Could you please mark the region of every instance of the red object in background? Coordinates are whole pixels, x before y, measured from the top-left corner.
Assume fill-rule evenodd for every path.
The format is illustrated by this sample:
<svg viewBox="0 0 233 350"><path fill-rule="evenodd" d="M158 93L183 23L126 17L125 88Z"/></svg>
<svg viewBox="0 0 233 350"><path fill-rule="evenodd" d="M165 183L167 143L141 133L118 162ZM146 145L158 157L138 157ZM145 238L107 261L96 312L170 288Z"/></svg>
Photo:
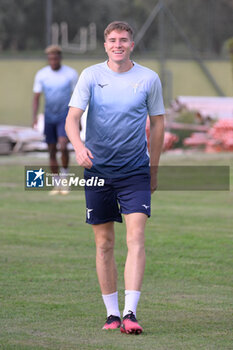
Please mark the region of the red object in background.
<svg viewBox="0 0 233 350"><path fill-rule="evenodd" d="M163 151L166 151L172 149L175 143L179 140L178 136L169 132L165 132L164 138ZM147 141L148 151L150 151L150 121L149 117L147 117L146 126L146 133Z"/></svg>
<svg viewBox="0 0 233 350"><path fill-rule="evenodd" d="M186 146L197 147L202 146L206 146L207 142L208 142L208 138L207 133L198 132L194 132L188 137L184 139L183 144Z"/></svg>
<svg viewBox="0 0 233 350"><path fill-rule="evenodd" d="M184 145L187 146L196 147L201 146L205 146L205 150L207 153L211 153L227 151L233 151L233 119L223 119L216 122L210 130L206 133L192 133L189 138L184 139Z"/></svg>
<svg viewBox="0 0 233 350"><path fill-rule="evenodd" d="M209 130L208 135L210 139L207 143L207 147L206 151L209 152L213 152L214 150L218 152L225 151L233 151L233 119L222 119L215 123L213 127Z"/></svg>
<svg viewBox="0 0 233 350"><path fill-rule="evenodd" d="M175 143L178 142L179 139L177 135L174 134L169 132L165 132L164 137L163 151L165 151L169 150L173 148Z"/></svg>

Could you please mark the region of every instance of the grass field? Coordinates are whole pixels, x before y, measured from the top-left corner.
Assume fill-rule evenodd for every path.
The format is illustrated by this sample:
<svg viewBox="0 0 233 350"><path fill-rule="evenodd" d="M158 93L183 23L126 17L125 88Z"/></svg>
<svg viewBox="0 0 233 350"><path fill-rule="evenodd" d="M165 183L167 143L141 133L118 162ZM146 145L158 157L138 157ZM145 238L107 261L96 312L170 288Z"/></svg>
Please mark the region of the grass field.
<svg viewBox="0 0 233 350"><path fill-rule="evenodd" d="M1 78L0 91L1 100L0 105L0 124L31 125L32 103L32 88L34 77L37 71L45 65L45 61L41 60L23 59L12 60L0 59L0 74ZM192 61L184 60L168 60L165 68L172 73L172 92L173 98L179 95L215 96L216 93L205 77L196 63ZM206 65L226 95L226 96L232 96L232 75L230 61L207 61ZM64 64L68 64L74 68L80 73L87 66L97 63L103 60L64 60ZM159 72L159 65L157 60L137 60L137 62L142 64L158 72Z"/></svg>
<svg viewBox="0 0 233 350"><path fill-rule="evenodd" d="M233 293L232 238L233 220L232 216L233 192L172 192L160 191L153 195L152 217L148 221L146 237L147 262L141 300L138 307L138 318L145 331L140 337L123 335L118 331L108 332L100 331L106 317L97 280L95 269L95 249L93 235L90 227L84 223L85 204L83 192L73 192L67 197L49 197L47 192L24 192L24 165L35 164L35 156L0 157L1 171L0 191L1 195L0 250L0 350L11 350L63 349L98 350L148 350L194 350L204 349L219 350L232 349L233 337L232 332L233 312L232 297ZM168 165L177 164L230 165L232 174L233 154L214 155L172 156L167 154L162 157L161 164ZM116 259L119 271L119 284L120 306L122 311L124 290L123 273L126 252L124 225L117 224L116 229ZM47 163L46 158L42 156L36 160L38 165Z"/></svg>

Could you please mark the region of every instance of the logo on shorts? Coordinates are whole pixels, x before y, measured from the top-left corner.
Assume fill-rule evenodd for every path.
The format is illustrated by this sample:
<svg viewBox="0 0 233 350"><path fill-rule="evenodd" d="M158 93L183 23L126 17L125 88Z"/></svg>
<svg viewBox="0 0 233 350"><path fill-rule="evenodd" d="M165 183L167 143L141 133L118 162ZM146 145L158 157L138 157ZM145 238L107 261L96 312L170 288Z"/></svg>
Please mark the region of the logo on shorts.
<svg viewBox="0 0 233 350"><path fill-rule="evenodd" d="M148 206L145 204L141 205L147 210L150 206Z"/></svg>
<svg viewBox="0 0 233 350"><path fill-rule="evenodd" d="M31 188L39 188L44 186L44 175L45 173L41 167L39 170L27 170L26 173L26 187Z"/></svg>
<svg viewBox="0 0 233 350"><path fill-rule="evenodd" d="M92 209L86 208L86 211L87 219L90 219L90 213L94 210Z"/></svg>

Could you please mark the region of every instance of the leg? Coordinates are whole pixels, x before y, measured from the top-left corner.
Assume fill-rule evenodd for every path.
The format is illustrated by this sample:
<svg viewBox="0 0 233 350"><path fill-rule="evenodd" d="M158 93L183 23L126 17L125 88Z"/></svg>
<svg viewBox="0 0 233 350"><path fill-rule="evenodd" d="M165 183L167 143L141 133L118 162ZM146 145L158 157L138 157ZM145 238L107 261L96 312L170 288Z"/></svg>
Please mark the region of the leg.
<svg viewBox="0 0 233 350"><path fill-rule="evenodd" d="M67 177L68 168L69 158L69 153L67 147L68 142L69 142L67 137L63 136L59 136L58 138L58 142L60 147L61 155L61 161L63 169L61 169L61 173L64 173L61 176L62 179L66 179ZM63 195L67 195L68 194L70 189L69 186L62 185L60 189L60 193Z"/></svg>
<svg viewBox="0 0 233 350"><path fill-rule="evenodd" d="M65 170L66 169L68 168L69 160L69 153L67 147L68 142L69 142L67 137L63 136L59 136L58 138L58 142L60 147L61 155L61 160L62 166Z"/></svg>
<svg viewBox="0 0 233 350"><path fill-rule="evenodd" d="M107 320L102 329L116 329L120 327L121 320L120 319L120 313L118 303L117 282L117 271L113 251L114 253L114 240L115 236L114 231L114 222L109 222L103 224L93 225L93 229L95 234L96 250L96 266L97 274L102 294L102 297L106 308L107 314Z"/></svg>
<svg viewBox="0 0 233 350"><path fill-rule="evenodd" d="M96 248L96 266L97 274L102 294L110 294L116 292L117 288L117 271L114 256L114 244L115 240L114 227L114 222L107 222L107 223L95 225L92 225L95 236Z"/></svg>
<svg viewBox="0 0 233 350"><path fill-rule="evenodd" d="M60 147L61 153L61 160L63 169L67 169L68 167L69 159L69 155L67 147L67 145L69 141L66 134L65 127L66 118L64 118L56 124L56 133L58 138L58 142Z"/></svg>
<svg viewBox="0 0 233 350"><path fill-rule="evenodd" d="M54 143L49 143L48 146L49 156L49 160L50 166L52 173L58 173L59 168L58 165L56 157L57 147L56 149L56 144Z"/></svg>
<svg viewBox="0 0 233 350"><path fill-rule="evenodd" d="M56 157L57 148L56 147L57 141L56 128L56 124L50 123L48 123L45 121L44 133L46 137L46 142L48 146L49 156L49 161L52 174L53 173L58 173L59 169Z"/></svg>
<svg viewBox="0 0 233 350"><path fill-rule="evenodd" d="M115 329L120 327L120 313L118 303L117 280L117 270L114 257L114 246L115 240L114 225L114 221L122 221L117 202L115 193L112 189L112 185L107 180L103 188L95 188L91 189L85 188L86 204L86 222L92 225L95 236L96 248L96 266L97 274L102 294L102 296L107 312L107 320L103 328L104 329ZM85 176L86 179L89 178Z"/></svg>
<svg viewBox="0 0 233 350"><path fill-rule="evenodd" d="M127 242L128 252L125 267L125 271L124 275L125 281L125 290L133 290L140 291L143 279L144 272L145 266L145 258L144 237L144 233L147 217L144 213L133 213L125 215L126 226L127 232Z"/></svg>
<svg viewBox="0 0 233 350"><path fill-rule="evenodd" d="M125 305L123 313L123 319L121 327L121 332L131 334L139 334L143 331L141 326L138 323L136 317L136 312L137 306L140 296L140 291L144 274L145 264L144 234L144 231L147 218L147 215L143 213L134 213L125 215L126 224L127 232L127 243L128 251L125 268Z"/></svg>

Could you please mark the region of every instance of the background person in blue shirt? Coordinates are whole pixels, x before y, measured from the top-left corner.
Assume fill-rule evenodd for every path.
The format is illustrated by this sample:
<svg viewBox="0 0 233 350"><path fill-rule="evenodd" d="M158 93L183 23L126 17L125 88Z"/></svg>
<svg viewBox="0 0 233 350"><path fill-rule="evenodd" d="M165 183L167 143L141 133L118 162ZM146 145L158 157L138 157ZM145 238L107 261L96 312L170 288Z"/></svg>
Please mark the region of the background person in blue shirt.
<svg viewBox="0 0 233 350"><path fill-rule="evenodd" d="M58 143L61 153L62 173L66 175L69 161L69 156L67 148L68 140L65 130L65 122L68 111L68 104L72 93L78 78L77 72L72 68L61 64L62 56L62 51L60 47L56 45L52 45L46 48L45 52L47 55L49 65L39 70L35 77L33 88L34 95L33 98L33 127L37 122L37 116L39 105L40 97L42 93L44 94L45 106L44 117L45 115L45 123L44 132L48 146L50 166L53 173L59 173L59 168L57 158L57 145ZM59 191L63 194L67 194L67 190L56 187L52 193L56 195Z"/></svg>
<svg viewBox="0 0 233 350"><path fill-rule="evenodd" d="M129 58L134 46L132 28L125 22L111 22L104 31L105 41L104 46L108 57L108 61L89 67L83 71L76 86L69 105L70 107L66 123L67 134L74 147L78 164L85 168L85 178L96 175L105 179L105 187L92 190L85 189L87 211L86 222L92 225L95 236L96 248L96 261L97 273L103 299L107 312L107 321L102 329L112 329L120 327L121 333L139 334L143 331L136 318L136 309L139 300L145 265L144 231L147 219L150 215L150 195L157 187L156 174L163 143L164 127L164 109L160 79L155 72L134 62ZM126 224L128 253L126 260L124 276L125 282L125 305L123 313L123 320L121 321L118 303L117 280L117 271L114 256L114 221L122 222L121 214L123 214ZM89 104L86 126L86 141L84 146L80 139L79 125L80 119L88 104ZM147 150L145 128L148 113L150 117L150 159Z"/></svg>

